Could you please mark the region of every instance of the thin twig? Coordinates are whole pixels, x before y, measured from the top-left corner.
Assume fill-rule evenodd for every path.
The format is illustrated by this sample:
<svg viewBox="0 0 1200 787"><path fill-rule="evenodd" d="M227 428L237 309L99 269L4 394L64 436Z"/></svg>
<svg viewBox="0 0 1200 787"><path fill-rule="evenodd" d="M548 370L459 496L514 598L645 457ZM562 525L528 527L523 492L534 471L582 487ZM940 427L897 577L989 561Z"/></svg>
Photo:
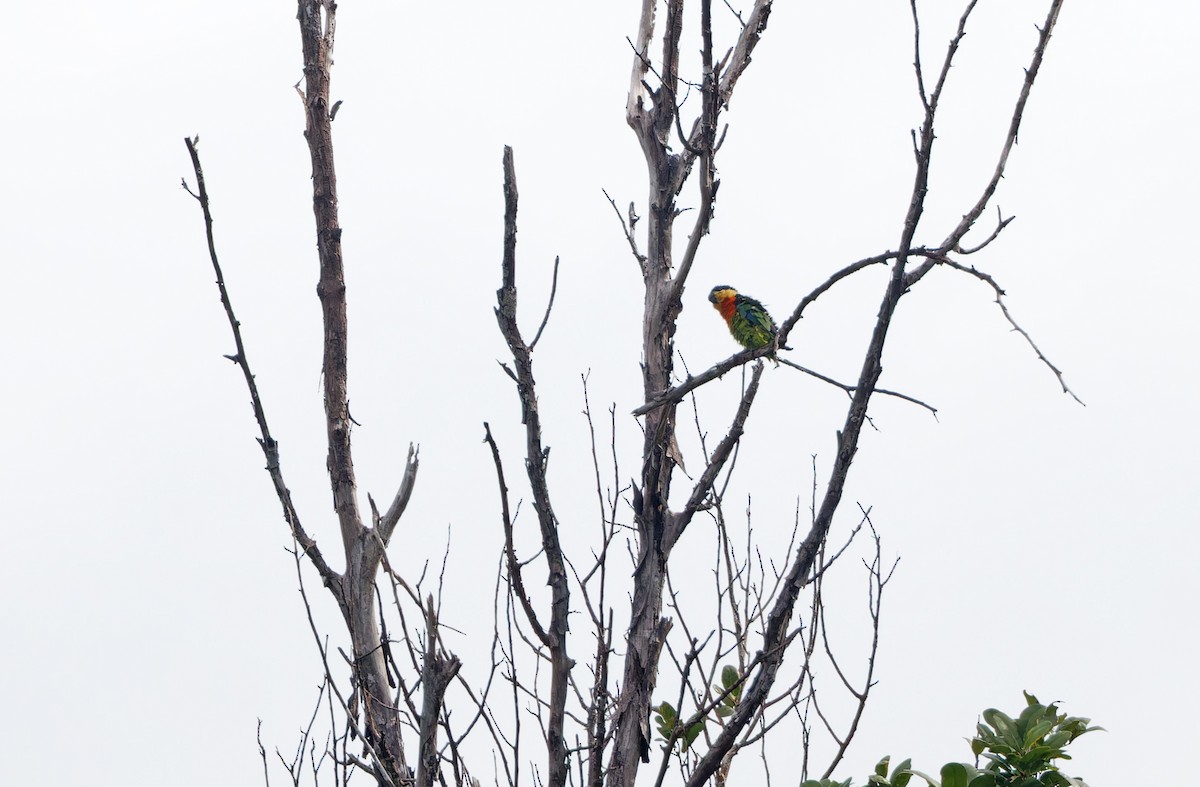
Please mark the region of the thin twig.
<svg viewBox="0 0 1200 787"><path fill-rule="evenodd" d="M405 471L396 494L386 513L377 518L378 534L382 547L386 547L398 522L405 511L414 489L416 476L419 465L419 449L410 443L405 464Z"/></svg>
<svg viewBox="0 0 1200 787"><path fill-rule="evenodd" d="M999 206L997 204L997 226L987 238L976 246L967 248L963 247L960 242L953 250L964 255L968 255L973 254L985 248L992 243L1007 226L1014 220L1015 216L1004 217Z"/></svg>
<svg viewBox="0 0 1200 787"><path fill-rule="evenodd" d="M263 764L263 768L265 787L270 787L269 772L268 763L265 749L262 743L261 735L262 721L260 717L257 721L256 734L256 740Z"/></svg>
<svg viewBox="0 0 1200 787"><path fill-rule="evenodd" d="M664 535L664 540L671 544L678 539L704 501L711 495L717 476L728 459L744 432L745 423L756 395L764 367L760 360L755 367L749 384L746 388L732 423L715 450L703 472L695 484L687 502L682 510L672 517L669 529Z"/></svg>
<svg viewBox="0 0 1200 787"><path fill-rule="evenodd" d="M995 302L1014 331L1020 334L1034 351L1041 362L1050 369L1057 379L1064 393L1069 395L1081 405L1086 406L1084 402L1067 386L1063 373L1043 353L1026 330L1019 325L1011 315L1004 301L1005 292L998 284L991 275L979 270L972 266L965 266L946 257L939 257L937 262L970 275L986 283L992 288L995 295Z"/></svg>
<svg viewBox="0 0 1200 787"><path fill-rule="evenodd" d="M197 139L184 138L192 162L198 190L193 193L184 180L182 187L198 201L203 214L208 249L220 296L235 343L236 354L228 357L240 367L251 398L252 409L260 431L259 443L267 460L267 469L283 509L284 518L296 541L313 564L345 614L346 601L342 592L341 575L329 566L314 539L309 536L302 526L281 470L279 448L269 429L263 403L252 372L240 328L241 324L235 314L216 252L209 198L198 152Z"/></svg>
<svg viewBox="0 0 1200 787"><path fill-rule="evenodd" d="M553 269L551 289L546 308L542 321L533 339L529 345L529 350L532 352L536 346L548 322L554 302L556 292L560 258L556 255Z"/></svg>
<svg viewBox="0 0 1200 787"><path fill-rule="evenodd" d="M830 384L841 389L852 396L857 387L843 383L803 366L783 358L778 358L779 363L783 364ZM874 393L890 396L904 400L920 406L930 411L936 419L938 413L936 408L920 400L905 394L881 388L876 388Z"/></svg>
<svg viewBox="0 0 1200 787"><path fill-rule="evenodd" d="M508 490L505 480L500 452L490 430L490 425L484 421L485 433L484 440L491 449L500 491L502 520L505 542L505 554L509 580L512 588L511 593L519 601L536 636L543 645L549 647L549 635L539 621L523 582L522 565L517 559L515 551L513 533L513 524L509 509Z"/></svg>
<svg viewBox="0 0 1200 787"><path fill-rule="evenodd" d="M850 741L854 738L864 713L871 689L875 686L874 676L880 636L880 614L883 591L899 561L898 557L887 576L883 576L881 568L882 561L880 536L871 522L867 511L863 511L863 516L870 525L875 545L875 557L867 567L869 572L868 589L868 607L872 625L872 641L867 661L867 668L861 691L856 690L846 682L846 686L857 701L855 712L845 734L840 741L838 750L831 760L822 777L828 779L846 754ZM829 657L840 677L845 680L830 649L822 616L821 632Z"/></svg>
<svg viewBox="0 0 1200 787"><path fill-rule="evenodd" d="M1007 134L993 174L975 205L967 212L942 245L945 248L957 248L962 239L982 213L993 195L1003 175L1012 147L1016 142L1023 115L1032 87L1041 67L1046 50L1064 0L1052 0L1045 21L1039 29L1039 36L1030 64L1026 69L1022 87L1014 108ZM962 19L965 24L966 13Z"/></svg>

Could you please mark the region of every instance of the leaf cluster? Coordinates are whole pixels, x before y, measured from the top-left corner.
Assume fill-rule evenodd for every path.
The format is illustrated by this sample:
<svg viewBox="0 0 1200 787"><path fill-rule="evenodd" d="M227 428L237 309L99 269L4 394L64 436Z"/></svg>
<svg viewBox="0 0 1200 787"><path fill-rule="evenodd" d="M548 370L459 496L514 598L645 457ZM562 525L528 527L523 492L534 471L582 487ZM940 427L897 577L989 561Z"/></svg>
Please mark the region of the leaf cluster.
<svg viewBox="0 0 1200 787"><path fill-rule="evenodd" d="M885 756L877 765L865 784L881 787L906 787L915 776L931 787L1088 787L1083 780L1063 774L1056 761L1072 759L1066 752L1066 746L1083 734L1104 728L1090 725L1090 719L1061 714L1055 704L1043 705L1032 695L1025 691L1026 706L1016 719L994 708L985 710L970 745L977 764L948 763L942 767L938 779L912 768L910 759L900 762L894 770L890 769L890 757ZM800 787L852 787L852 780L841 782L826 779L804 781ZM979 757L989 761L982 769L978 767Z"/></svg>
<svg viewBox="0 0 1200 787"><path fill-rule="evenodd" d="M671 703L664 701L654 708L656 728L666 747L673 748L676 743L681 743L683 751L689 749L706 725L707 717L702 717L693 723L685 726L687 720L681 720L677 711ZM725 665L722 670L719 684L713 684L720 701L711 708L718 718L723 719L733 714L740 699L744 685L737 668L731 665Z"/></svg>

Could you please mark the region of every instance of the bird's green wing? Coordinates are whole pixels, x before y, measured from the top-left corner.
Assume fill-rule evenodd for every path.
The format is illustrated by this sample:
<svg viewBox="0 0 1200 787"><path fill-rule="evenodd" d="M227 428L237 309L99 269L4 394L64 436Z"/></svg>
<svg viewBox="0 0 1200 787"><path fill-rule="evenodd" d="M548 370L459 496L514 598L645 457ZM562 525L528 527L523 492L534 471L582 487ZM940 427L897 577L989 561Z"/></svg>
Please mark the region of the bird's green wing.
<svg viewBox="0 0 1200 787"><path fill-rule="evenodd" d="M739 295L730 328L735 338L745 347L753 349L769 344L774 340L777 329L772 319L761 303L754 299Z"/></svg>
<svg viewBox="0 0 1200 787"><path fill-rule="evenodd" d="M775 323L763 305L755 299L741 296L737 305L737 310L740 316L751 326L755 329L768 332L773 335L777 330Z"/></svg>

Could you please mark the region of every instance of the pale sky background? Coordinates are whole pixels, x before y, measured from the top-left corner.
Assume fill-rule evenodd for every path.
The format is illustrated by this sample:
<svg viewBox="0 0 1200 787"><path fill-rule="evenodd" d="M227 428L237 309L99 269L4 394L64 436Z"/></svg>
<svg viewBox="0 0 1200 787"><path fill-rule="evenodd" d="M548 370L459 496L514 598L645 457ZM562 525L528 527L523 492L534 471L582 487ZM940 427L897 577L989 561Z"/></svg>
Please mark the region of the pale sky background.
<svg viewBox="0 0 1200 787"><path fill-rule="evenodd" d="M292 490L309 528L333 554L337 538L324 471L316 254L301 106L292 87L302 74L293 4L135 0L121 5L64 0L9 7L0 224L7 293L0 400L9 419L0 475L4 548L0 553L0 785L262 784L254 726L262 718L264 743L288 751L309 714L321 669L297 594L289 539L267 476L217 295L195 203L178 186L190 169L182 137L199 133L221 256ZM862 780L883 753L927 769L970 757L965 743L982 708L1019 709L1024 688L1108 728L1078 741L1069 772L1101 785L1178 783L1190 749L1185 730L1199 701L1195 669L1198 580L1197 267L1189 245L1198 205L1196 6L1185 2L1070 1L1062 14L997 202L1017 219L978 260L1008 290L1008 305L1088 406L1077 406L1006 323L979 281L937 270L900 304L880 383L935 403L941 421L905 403L875 400L834 538L851 528L855 502L868 506L899 569L885 599L878 687L839 778ZM639 437L629 411L639 404L640 279L602 189L645 212L644 163L623 116L638 2L371 3L341 3L333 94L345 102L334 125L351 317L351 397L360 488L383 500L395 491L408 442L421 444L421 475L392 557L411 576L450 543L444 620L467 632L454 648L476 670L488 635L499 530L492 462L480 439L489 420L518 478L519 414L491 309L500 274L502 145L514 145L521 193L520 244L523 325L536 328L555 254L562 258L557 307L535 358L563 528L592 534L596 527L579 378L588 371L597 420L615 402L623 476L635 474ZM838 266L896 246L913 174L909 130L918 124L907 2L853 0L780 4L733 102L716 219L685 295L677 348L699 370L737 349L704 298L713 283L730 283L783 314ZM982 0L946 92L922 242L938 243L977 196L993 165L1046 2ZM843 407L840 393L784 368L769 369L742 448L733 512L753 493L755 526L768 550L788 532L797 495L807 502L812 454L825 477ZM882 268L822 298L792 335L794 359L852 380L882 288ZM922 2L926 63L938 63L961 4ZM833 603L853 644L865 590L851 560ZM728 422L736 374L700 399L711 432ZM310 582L320 618L336 631L332 603ZM702 464L694 441L682 445L691 468ZM795 784L777 759L774 784Z"/></svg>

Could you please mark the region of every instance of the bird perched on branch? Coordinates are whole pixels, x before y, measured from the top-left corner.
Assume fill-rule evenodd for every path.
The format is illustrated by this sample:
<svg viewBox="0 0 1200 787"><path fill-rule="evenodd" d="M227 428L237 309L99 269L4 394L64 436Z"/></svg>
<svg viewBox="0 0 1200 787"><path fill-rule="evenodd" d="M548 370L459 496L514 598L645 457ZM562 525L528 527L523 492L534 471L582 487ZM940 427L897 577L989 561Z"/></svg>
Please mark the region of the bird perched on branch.
<svg viewBox="0 0 1200 787"><path fill-rule="evenodd" d="M755 299L738 293L735 289L727 285L718 285L712 289L708 298L725 321L734 339L747 349L756 349L775 343L778 328L762 303ZM778 364L773 350L768 356Z"/></svg>

